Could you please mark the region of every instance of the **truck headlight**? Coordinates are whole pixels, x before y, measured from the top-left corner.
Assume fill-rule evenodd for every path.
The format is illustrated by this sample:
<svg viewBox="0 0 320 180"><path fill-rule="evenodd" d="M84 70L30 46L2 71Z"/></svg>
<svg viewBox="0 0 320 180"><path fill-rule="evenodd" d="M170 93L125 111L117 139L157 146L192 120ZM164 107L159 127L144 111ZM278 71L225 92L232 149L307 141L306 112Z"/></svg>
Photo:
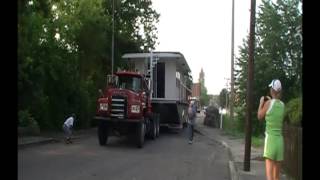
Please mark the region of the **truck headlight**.
<svg viewBox="0 0 320 180"><path fill-rule="evenodd" d="M134 113L140 113L140 105L132 105L131 108L131 112Z"/></svg>
<svg viewBox="0 0 320 180"><path fill-rule="evenodd" d="M105 111L109 110L108 109L108 104L106 103L100 103L100 110Z"/></svg>

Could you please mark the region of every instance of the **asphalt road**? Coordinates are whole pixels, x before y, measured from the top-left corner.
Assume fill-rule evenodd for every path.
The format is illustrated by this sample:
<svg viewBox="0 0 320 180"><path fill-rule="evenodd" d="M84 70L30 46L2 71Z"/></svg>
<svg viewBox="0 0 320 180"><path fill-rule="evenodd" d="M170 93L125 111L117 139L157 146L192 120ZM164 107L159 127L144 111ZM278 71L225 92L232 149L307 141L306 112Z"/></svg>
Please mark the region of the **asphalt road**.
<svg viewBox="0 0 320 180"><path fill-rule="evenodd" d="M78 139L73 144L67 145L62 142L32 147L24 149L18 151L18 180L61 180L65 179L70 180L108 179L123 180L187 180L199 179L204 180L208 179L213 180L225 180L230 179L228 164L229 159L227 150L207 137L203 135L196 133L193 145L188 144L186 128L181 133L174 133L166 131L162 131L159 138L155 140L146 140L144 148L140 149L136 148L135 144L126 138L110 137L108 145L103 147L99 146L96 134L94 133L84 138Z"/></svg>

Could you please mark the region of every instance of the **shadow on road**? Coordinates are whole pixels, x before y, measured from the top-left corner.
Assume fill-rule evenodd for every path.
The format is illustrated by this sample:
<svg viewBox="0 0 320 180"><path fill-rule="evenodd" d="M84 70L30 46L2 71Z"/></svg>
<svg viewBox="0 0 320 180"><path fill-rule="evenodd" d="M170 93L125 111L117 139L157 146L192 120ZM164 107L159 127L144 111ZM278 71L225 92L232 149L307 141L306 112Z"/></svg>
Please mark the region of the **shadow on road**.
<svg viewBox="0 0 320 180"><path fill-rule="evenodd" d="M105 147L107 148L111 148L128 149L136 148L138 149L135 143L135 137L134 135L131 135L127 136L109 136L107 144ZM145 138L144 147L151 145L153 143L155 143L165 137L175 137L186 136L187 131L186 133L187 128L184 128L180 130L171 129L167 127L160 127L160 136L154 140L146 136ZM196 130L195 133L197 133Z"/></svg>

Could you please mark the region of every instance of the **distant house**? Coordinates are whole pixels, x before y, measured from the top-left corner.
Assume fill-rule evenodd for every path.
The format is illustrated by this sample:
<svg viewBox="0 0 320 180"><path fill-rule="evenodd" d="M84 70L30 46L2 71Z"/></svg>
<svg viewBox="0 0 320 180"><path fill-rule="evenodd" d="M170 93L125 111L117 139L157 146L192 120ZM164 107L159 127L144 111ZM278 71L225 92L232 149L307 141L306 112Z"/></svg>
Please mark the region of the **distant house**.
<svg viewBox="0 0 320 180"><path fill-rule="evenodd" d="M192 97L197 97L195 98L200 99L201 86L200 83L193 83L192 90Z"/></svg>

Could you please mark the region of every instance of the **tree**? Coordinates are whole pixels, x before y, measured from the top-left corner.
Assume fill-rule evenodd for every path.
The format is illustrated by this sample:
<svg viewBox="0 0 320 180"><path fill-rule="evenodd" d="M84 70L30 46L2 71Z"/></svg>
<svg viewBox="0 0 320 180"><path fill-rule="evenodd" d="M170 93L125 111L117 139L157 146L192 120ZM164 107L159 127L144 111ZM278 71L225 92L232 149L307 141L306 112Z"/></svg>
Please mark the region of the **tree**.
<svg viewBox="0 0 320 180"><path fill-rule="evenodd" d="M301 93L302 61L301 16L301 2L297 0L278 0L276 4L269 0L263 0L258 13L256 32L256 43L254 59L255 59L254 66L254 84L253 99L255 99L253 107L258 107L259 100L260 96L267 95L269 94L269 89L268 85L272 79L277 78L282 82L283 90L283 100L285 103L292 98L299 96ZM240 55L236 59L235 82L235 87L236 93L239 98L236 104L241 121L244 121L245 102L246 92L247 71L248 49L247 37L240 48ZM265 125L257 121L256 112L254 112L253 126L253 134L259 134L263 132Z"/></svg>
<svg viewBox="0 0 320 180"><path fill-rule="evenodd" d="M18 1L18 111L27 112L29 116L37 121L42 129L60 128L64 118L72 112L77 114L79 127L88 127L95 112L98 89L105 88L106 76L110 71L111 38L112 30L111 26L112 18L111 14L112 4L110 0L93 0L55 1L32 0L28 1ZM121 60L121 55L126 52L140 52L146 49L153 49L157 39L156 24L160 15L152 7L151 1L124 0L124 1L115 0L117 7L115 11L115 65L122 67L127 65ZM140 30L142 24L144 28L142 34Z"/></svg>
<svg viewBox="0 0 320 180"><path fill-rule="evenodd" d="M228 97L227 99L228 95L228 92L226 88L223 88L220 93L219 96L219 106L223 108L226 108L227 107L227 103Z"/></svg>
<svg viewBox="0 0 320 180"><path fill-rule="evenodd" d="M207 93L207 90L205 86L201 85L201 90L200 101L201 105L207 106L209 103L209 99L210 99Z"/></svg>
<svg viewBox="0 0 320 180"><path fill-rule="evenodd" d="M207 93L207 88L205 86L205 80L203 71L201 69L202 74L203 72L203 77L200 77L199 80L200 86L201 84L200 91L200 104L206 106L208 106L209 102L209 98L210 99Z"/></svg>

